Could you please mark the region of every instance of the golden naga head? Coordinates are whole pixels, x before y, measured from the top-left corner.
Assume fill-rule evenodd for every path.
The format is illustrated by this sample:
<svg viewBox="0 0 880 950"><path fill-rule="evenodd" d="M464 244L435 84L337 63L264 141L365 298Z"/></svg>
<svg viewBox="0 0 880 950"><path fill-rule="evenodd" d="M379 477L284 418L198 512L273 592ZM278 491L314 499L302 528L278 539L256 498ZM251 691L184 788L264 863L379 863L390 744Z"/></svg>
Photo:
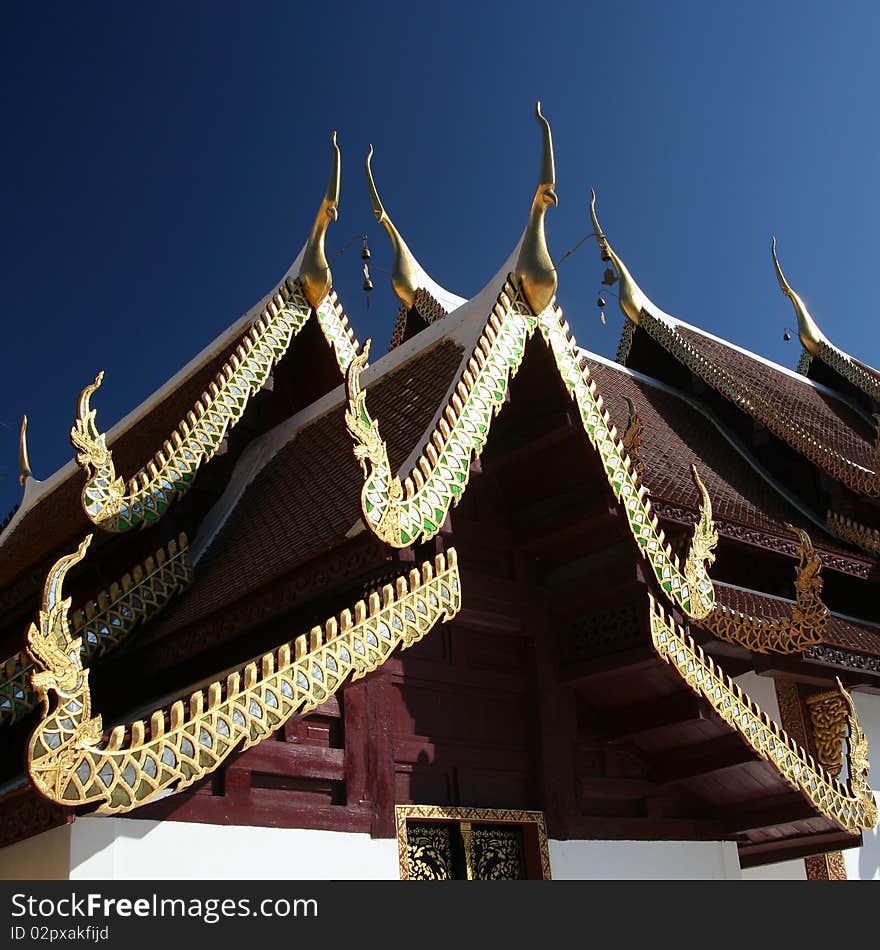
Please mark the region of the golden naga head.
<svg viewBox="0 0 880 950"><path fill-rule="evenodd" d="M383 225L391 241L394 256L391 275L392 288L395 294L404 306L408 308L412 307L419 284L418 278L420 269L411 252L384 207L378 193L371 170L371 162L374 147L370 145L365 162L366 175L371 204L377 222Z"/></svg>
<svg viewBox="0 0 880 950"><path fill-rule="evenodd" d="M550 125L541 112L541 104L539 100L535 107L536 117L542 129L542 159L539 181L532 204L529 217L515 269L515 273L529 306L536 315L541 313L551 302L557 290L557 274L547 246L544 219L548 207L557 205L555 164Z"/></svg>
<svg viewBox="0 0 880 950"><path fill-rule="evenodd" d="M621 309L627 318L637 325L642 311L650 302L641 290L632 277L623 262L610 245L599 223L596 211L596 191L591 189L590 213L594 230L603 259L611 262L616 270L619 281L619 289L618 298Z"/></svg>
<svg viewBox="0 0 880 950"><path fill-rule="evenodd" d="M325 236L330 222L337 220L341 181L341 156L334 130L331 134L330 141L334 151L334 162L325 197L320 206L303 255L299 276L304 295L313 308L317 309L331 288L332 284L332 276L325 252Z"/></svg>
<svg viewBox="0 0 880 950"><path fill-rule="evenodd" d="M810 355L814 356L818 354L820 344L826 340L825 336L814 321L799 295L791 288L784 275L776 253L776 239L774 235L771 239L771 251L778 282L781 290L792 302L797 317L799 337L803 347Z"/></svg>

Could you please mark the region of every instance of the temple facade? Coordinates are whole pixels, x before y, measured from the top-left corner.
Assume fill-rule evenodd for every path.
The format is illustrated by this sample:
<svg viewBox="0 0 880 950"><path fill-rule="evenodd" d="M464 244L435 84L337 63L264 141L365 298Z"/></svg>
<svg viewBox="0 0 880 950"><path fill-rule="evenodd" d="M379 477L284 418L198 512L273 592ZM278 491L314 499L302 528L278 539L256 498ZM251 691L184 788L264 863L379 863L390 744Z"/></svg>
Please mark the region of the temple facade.
<svg viewBox="0 0 880 950"><path fill-rule="evenodd" d="M560 307L545 218L558 202L551 128L537 106L542 165L521 238L482 291L468 300L438 285L413 255L382 202L367 156L366 187L395 254L391 280L401 308L388 319L389 349L358 340L334 289L324 239L338 212L342 165L334 133L330 182L302 251L272 291L108 433L100 419L100 372L84 386L70 432L75 457L45 482L33 478L21 429L22 500L0 534L0 867L6 878L577 879L880 879L873 749L880 748L880 440L880 373L832 344L789 283L772 245L779 286L795 308L803 354L796 368L782 367L663 311L645 296L591 207L597 274L618 297L626 320L616 362L579 347Z"/></svg>

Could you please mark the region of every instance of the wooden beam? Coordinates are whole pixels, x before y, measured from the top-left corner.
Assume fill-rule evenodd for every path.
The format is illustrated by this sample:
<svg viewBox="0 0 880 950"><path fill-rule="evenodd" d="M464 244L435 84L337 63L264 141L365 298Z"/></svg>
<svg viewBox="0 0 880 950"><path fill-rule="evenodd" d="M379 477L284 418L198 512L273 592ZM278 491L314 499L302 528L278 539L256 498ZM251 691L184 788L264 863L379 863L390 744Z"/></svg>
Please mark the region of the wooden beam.
<svg viewBox="0 0 880 950"><path fill-rule="evenodd" d="M687 746L673 753L666 754L661 762L650 771L649 777L658 784L665 785L686 781L694 778L757 761L757 756L737 734L727 734L695 745Z"/></svg>
<svg viewBox="0 0 880 950"><path fill-rule="evenodd" d="M635 801L653 797L658 793L658 787L649 780L634 778L598 777L584 776L578 780L578 788L581 800L600 801Z"/></svg>
<svg viewBox="0 0 880 950"><path fill-rule="evenodd" d="M575 686L585 685L597 678L603 678L628 672L634 673L662 663L650 647L642 646L587 660L566 664L560 669L559 680L560 685Z"/></svg>
<svg viewBox="0 0 880 950"><path fill-rule="evenodd" d="M738 810L728 809L722 818L722 824L726 835L744 834L820 817L817 808L810 803L799 793L790 793L769 799L772 804L767 804L768 799L764 799L757 805L746 806Z"/></svg>
<svg viewBox="0 0 880 950"><path fill-rule="evenodd" d="M601 728L610 742L622 742L651 731L665 729L708 718L706 709L696 695L682 690L665 697L645 702L637 703L618 709L603 711Z"/></svg>
<svg viewBox="0 0 880 950"><path fill-rule="evenodd" d="M754 843L744 842L739 845L740 867L747 868L826 853L832 851L858 847L862 846L862 835L851 835L840 830L834 831Z"/></svg>

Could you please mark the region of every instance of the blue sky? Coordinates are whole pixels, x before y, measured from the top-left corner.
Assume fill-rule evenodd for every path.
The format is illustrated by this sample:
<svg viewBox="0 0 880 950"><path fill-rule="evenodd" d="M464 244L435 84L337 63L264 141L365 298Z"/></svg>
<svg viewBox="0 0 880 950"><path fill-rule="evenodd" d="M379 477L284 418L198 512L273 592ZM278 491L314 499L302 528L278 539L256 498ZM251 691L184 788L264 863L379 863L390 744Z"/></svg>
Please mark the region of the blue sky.
<svg viewBox="0 0 880 950"><path fill-rule="evenodd" d="M4 137L2 206L5 367L0 422L0 518L18 499L17 428L27 412L32 468L42 480L73 456L68 437L79 391L103 368L107 375L94 403L105 431L151 393L272 286L301 248L323 194L330 168L329 131L337 129L343 157L341 215L327 237L331 256L362 232L369 236L376 289L369 299L361 292L359 241L332 262L336 287L361 340L372 335L375 353L385 351L397 307L388 283L389 245L370 210L362 167L368 144L375 145L373 169L385 206L425 268L447 289L470 297L493 275L520 236L537 179L541 146L532 106L539 97L553 129L560 205L548 213L549 246L557 261L589 231L588 189L597 187L602 226L646 293L663 309L793 368L800 346L782 340L795 315L777 287L768 250L775 232L783 267L826 334L851 354L880 365L880 340L872 295L880 205L876 90L880 4L608 2L395 4L373 3L12 3L5 8L0 50ZM603 267L591 240L560 266L559 300L581 345L613 357L623 319L611 297L604 327L595 306Z"/></svg>

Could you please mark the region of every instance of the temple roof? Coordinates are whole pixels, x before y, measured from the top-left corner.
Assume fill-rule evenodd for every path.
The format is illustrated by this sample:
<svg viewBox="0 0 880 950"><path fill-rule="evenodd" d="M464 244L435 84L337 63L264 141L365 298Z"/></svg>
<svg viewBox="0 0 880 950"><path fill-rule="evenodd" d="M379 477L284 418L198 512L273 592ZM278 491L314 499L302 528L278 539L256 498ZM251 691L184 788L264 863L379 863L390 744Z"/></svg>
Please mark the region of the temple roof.
<svg viewBox="0 0 880 950"><path fill-rule="evenodd" d="M700 701L664 744L650 723L638 725L645 757L656 764L638 795L650 801L658 784L683 782L687 804L710 805L720 838L744 834L753 845L776 833L799 845L818 833L844 843L877 820L858 721L848 693L853 764L846 784L817 764L709 659L678 621L701 626L726 609L746 613L755 627L778 619L791 655L804 641L878 656L880 628L828 611L819 597L821 564L864 580L874 562L837 545L816 515L761 467L746 447L694 398L579 348L555 300L556 274L544 236L544 213L557 202L549 125L537 109L544 134L544 160L527 227L507 261L479 295L463 302L429 282L373 193L374 206L396 246L395 289L410 309L419 291L439 294L451 310L368 367L369 344L359 349L330 290L320 213L312 235L309 280L287 281L259 315L245 315L120 426L112 447L119 469L136 469L131 491L169 507L178 494L162 495L158 470L137 469L150 450L166 465L160 445L194 402L172 451L205 451L209 461L309 318L333 350L346 385L320 387L244 432L219 485L205 494L183 576L167 581L162 613L113 662L139 671L139 704L166 690L153 715L110 728L93 709L89 681L61 592L63 578L86 557L92 535L55 562L47 576L39 620L27 630L35 694L58 693L30 737L28 766L33 783L54 800L123 811L197 780L242 746L255 744L296 713L315 709L346 681L371 671L462 606L456 553L438 554L450 512L465 497L498 412L527 425L485 458L489 495L503 482L510 493L498 506L533 516L545 496L567 517L571 494L590 494L596 506L568 538L575 561L613 546L636 612L634 651L620 650L611 668L562 674L587 703L614 709L621 693L608 680L626 681L629 698ZM874 428L869 418L838 394L656 310L631 288L624 311L678 361L836 478L875 478ZM227 663L255 653L250 620L224 622L230 608L250 610L272 585L339 547L351 550L363 539L373 546L368 566L342 577L319 566L304 611L333 606L333 618L231 672ZM13 519L0 546L0 583L11 580L88 528L69 465ZM800 551L797 602L719 583L709 575L720 533L725 554L741 540L787 556ZM547 416L513 391L512 380L527 365L534 391L561 409L569 470L553 486L553 468L509 475L523 439L541 444ZM89 509L89 486L107 495L114 471L84 392L74 440L89 478L82 501L96 526L120 533L138 525L126 513L97 519ZM661 779L668 754L689 753L690 739L720 741L744 769L729 786L698 774ZM354 608L338 612L343 582L356 587L424 551L430 541L435 559ZM133 696L118 678L108 711L115 717ZM338 161L322 209L335 218L339 167ZM661 522L687 525L685 540L668 538ZM260 367L250 363L241 341L266 352ZM172 487L181 496L195 475L197 462ZM782 807L771 821L763 811L768 794ZM295 591L278 612L292 620ZM188 707L178 697L182 682L191 690ZM734 800L741 809L730 824L726 808ZM212 412L218 427L197 429ZM200 641L198 627L220 630ZM813 615L800 611L810 596ZM265 623L258 636L276 635Z"/></svg>
<svg viewBox="0 0 880 950"><path fill-rule="evenodd" d="M359 500L360 473L352 456L339 401L335 410L329 410L285 436L286 441L233 501L211 543L198 562L197 580L192 589L171 607L150 637L160 637L210 614L343 541L360 517ZM389 450L398 465L406 459L430 422L460 363L462 351L455 343L443 340L389 373L375 384L375 397L389 421L388 432ZM230 504L221 498L220 506Z"/></svg>
<svg viewBox="0 0 880 950"><path fill-rule="evenodd" d="M647 376L583 351L605 397L606 407L619 431L626 429L627 409L624 397L632 400L643 424L641 460L645 467L644 480L655 503L662 501L697 512L700 498L687 474L692 464L697 464L712 498L714 516L723 535L727 525L731 526L731 536L736 536L733 525L790 539L791 533L786 524L799 525L811 533L818 548L852 557L851 553L839 545L820 522L762 468L745 446L729 433L711 412L691 397ZM870 564L867 558L855 554L855 560Z"/></svg>

